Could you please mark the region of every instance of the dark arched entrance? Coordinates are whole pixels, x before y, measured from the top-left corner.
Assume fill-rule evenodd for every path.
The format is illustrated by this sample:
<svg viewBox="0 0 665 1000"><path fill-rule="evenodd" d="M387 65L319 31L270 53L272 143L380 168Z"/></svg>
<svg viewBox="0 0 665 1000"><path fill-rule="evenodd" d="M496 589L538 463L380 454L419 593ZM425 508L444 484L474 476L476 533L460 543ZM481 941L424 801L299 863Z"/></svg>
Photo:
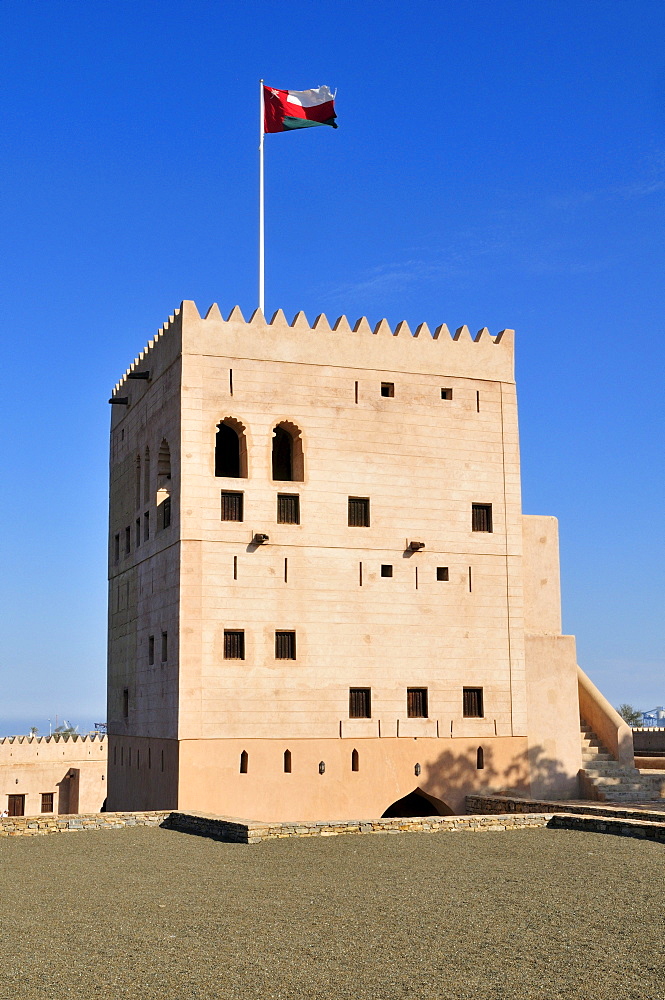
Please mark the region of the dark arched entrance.
<svg viewBox="0 0 665 1000"><path fill-rule="evenodd" d="M383 813L382 818L414 817L444 815L451 815L452 811L443 801L435 805L435 800L428 798L417 789L393 803Z"/></svg>

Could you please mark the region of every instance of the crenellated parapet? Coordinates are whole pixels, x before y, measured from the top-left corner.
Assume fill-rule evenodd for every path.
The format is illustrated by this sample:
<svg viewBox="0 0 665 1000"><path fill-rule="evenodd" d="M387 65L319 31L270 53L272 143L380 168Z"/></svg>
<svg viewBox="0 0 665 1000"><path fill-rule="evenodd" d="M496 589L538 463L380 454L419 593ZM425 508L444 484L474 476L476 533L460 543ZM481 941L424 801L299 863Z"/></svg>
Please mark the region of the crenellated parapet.
<svg viewBox="0 0 665 1000"><path fill-rule="evenodd" d="M55 733L48 736L41 736L23 735L0 737L0 745L5 744L42 744L76 742L86 743L103 742L107 739L106 734L94 733L87 734L67 733Z"/></svg>
<svg viewBox="0 0 665 1000"><path fill-rule="evenodd" d="M514 331L506 328L493 337L486 326L473 335L467 326L458 327L452 335L445 322L432 331L426 323L419 324L413 331L404 319L392 327L385 318L372 326L364 316L352 324L344 314L331 323L325 314L319 314L311 324L303 311L299 311L290 323L281 308L268 321L257 308L247 321L236 305L225 319L215 302L202 318L194 302L184 300L135 359L114 388L114 397L124 396L129 382L148 370L151 380L166 360L178 354L213 356L385 370L409 370L445 375L510 382L514 380L513 351Z"/></svg>

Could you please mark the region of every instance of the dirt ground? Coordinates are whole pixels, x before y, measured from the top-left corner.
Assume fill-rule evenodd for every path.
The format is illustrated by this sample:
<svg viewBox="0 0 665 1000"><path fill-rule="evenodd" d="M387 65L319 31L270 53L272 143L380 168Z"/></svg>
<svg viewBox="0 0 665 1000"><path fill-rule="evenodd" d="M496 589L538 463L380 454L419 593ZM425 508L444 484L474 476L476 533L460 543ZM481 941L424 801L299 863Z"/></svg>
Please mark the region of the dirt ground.
<svg viewBox="0 0 665 1000"><path fill-rule="evenodd" d="M268 842L251 846L225 844L162 829L134 828L1 840L0 997L5 1000L78 998L259 1000L439 1000L581 999L586 1000L659 1000L665 996L665 848L658 844L604 835L542 829L488 833L376 835Z"/></svg>

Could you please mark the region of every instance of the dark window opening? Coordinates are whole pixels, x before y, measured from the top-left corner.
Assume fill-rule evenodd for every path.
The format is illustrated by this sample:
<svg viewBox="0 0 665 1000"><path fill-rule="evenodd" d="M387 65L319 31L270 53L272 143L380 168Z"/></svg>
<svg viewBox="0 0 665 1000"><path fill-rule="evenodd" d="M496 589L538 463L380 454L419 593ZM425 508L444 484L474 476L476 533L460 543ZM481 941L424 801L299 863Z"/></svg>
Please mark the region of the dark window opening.
<svg viewBox="0 0 665 1000"><path fill-rule="evenodd" d="M143 518L143 540L144 542L148 540L150 536L150 511L145 511Z"/></svg>
<svg viewBox="0 0 665 1000"><path fill-rule="evenodd" d="M161 635L161 662L163 663L167 661L168 657L168 634L165 630Z"/></svg>
<svg viewBox="0 0 665 1000"><path fill-rule="evenodd" d="M141 519L137 518L135 522L135 547L139 547L141 543Z"/></svg>
<svg viewBox="0 0 665 1000"><path fill-rule="evenodd" d="M477 412L480 412L480 393L481 392L477 391L476 396Z"/></svg>
<svg viewBox="0 0 665 1000"><path fill-rule="evenodd" d="M53 813L54 797L52 792L48 793L41 793L41 813Z"/></svg>
<svg viewBox="0 0 665 1000"><path fill-rule="evenodd" d="M370 502L369 498L348 497L348 526L370 526Z"/></svg>
<svg viewBox="0 0 665 1000"><path fill-rule="evenodd" d="M359 772L359 755L357 749L353 749L351 757L351 768L353 772Z"/></svg>
<svg viewBox="0 0 665 1000"><path fill-rule="evenodd" d="M449 567L437 567L436 572L436 577L437 581L449 581Z"/></svg>
<svg viewBox="0 0 665 1000"><path fill-rule="evenodd" d="M128 525L125 530L125 554L128 555L131 550L131 529Z"/></svg>
<svg viewBox="0 0 665 1000"><path fill-rule="evenodd" d="M477 752L477 760L476 765L477 769L484 769L484 751L482 747L478 747Z"/></svg>
<svg viewBox="0 0 665 1000"><path fill-rule="evenodd" d="M162 748L161 753L161 771L164 772L164 751Z"/></svg>
<svg viewBox="0 0 665 1000"><path fill-rule="evenodd" d="M472 530L475 532L493 532L492 517L492 504L472 504Z"/></svg>
<svg viewBox="0 0 665 1000"><path fill-rule="evenodd" d="M358 381L355 381L355 401L356 405L358 403L358 399L359 385Z"/></svg>
<svg viewBox="0 0 665 1000"><path fill-rule="evenodd" d="M114 561L116 564L119 560L120 552L120 537L119 533L114 535Z"/></svg>
<svg viewBox="0 0 665 1000"><path fill-rule="evenodd" d="M441 399L446 400L452 400L453 393L451 388L441 388Z"/></svg>
<svg viewBox="0 0 665 1000"><path fill-rule="evenodd" d="M135 467L135 507L139 507L141 503L141 458L139 454L136 458Z"/></svg>
<svg viewBox="0 0 665 1000"><path fill-rule="evenodd" d="M243 493L222 491L221 496L221 520L230 521L243 521Z"/></svg>
<svg viewBox="0 0 665 1000"><path fill-rule="evenodd" d="M349 693L349 718L371 718L371 688L350 688Z"/></svg>
<svg viewBox="0 0 665 1000"><path fill-rule="evenodd" d="M272 478L276 481L304 481L304 460L300 430L295 425L288 423L276 425L273 430L272 453Z"/></svg>
<svg viewBox="0 0 665 1000"><path fill-rule="evenodd" d="M300 524L300 516L299 495L283 494L278 494L277 499L277 523Z"/></svg>
<svg viewBox="0 0 665 1000"><path fill-rule="evenodd" d="M238 557L234 555L233 560L233 579L236 580L238 579Z"/></svg>
<svg viewBox="0 0 665 1000"><path fill-rule="evenodd" d="M151 769L151 749L152 748L148 747L148 769Z"/></svg>
<svg viewBox="0 0 665 1000"><path fill-rule="evenodd" d="M218 426L215 444L215 477L246 478L247 474L246 461L246 440L244 434L244 427L238 422L230 418L221 422Z"/></svg>
<svg viewBox="0 0 665 1000"><path fill-rule="evenodd" d="M155 638L153 634L148 637L148 661L149 665L153 665L155 661Z"/></svg>
<svg viewBox="0 0 665 1000"><path fill-rule="evenodd" d="M282 659L296 659L296 635L295 631L275 631L275 658Z"/></svg>
<svg viewBox="0 0 665 1000"><path fill-rule="evenodd" d="M150 452L149 448L146 448L144 458L143 481L144 484L143 493L144 504L150 501L150 491L151 487L150 480Z"/></svg>
<svg viewBox="0 0 665 1000"><path fill-rule="evenodd" d="M393 576L393 566L389 564L381 564L381 577L388 577L388 578Z"/></svg>
<svg viewBox="0 0 665 1000"><path fill-rule="evenodd" d="M123 718L127 719L129 715L129 693L128 688L124 688L123 693L122 708Z"/></svg>
<svg viewBox="0 0 665 1000"><path fill-rule="evenodd" d="M394 383L386 382L381 382L381 397L394 397Z"/></svg>
<svg viewBox="0 0 665 1000"><path fill-rule="evenodd" d="M409 718L428 718L428 692L427 688L407 688L407 714Z"/></svg>
<svg viewBox="0 0 665 1000"><path fill-rule="evenodd" d="M170 449L167 441L163 438L158 454L158 459L157 468L158 480L171 479L171 468Z"/></svg>
<svg viewBox="0 0 665 1000"><path fill-rule="evenodd" d="M287 749L284 751L283 760L283 765L284 773L291 773L292 769L292 758L291 751Z"/></svg>
<svg viewBox="0 0 665 1000"><path fill-rule="evenodd" d="M483 688L463 688L463 716L466 718L480 718L484 717L483 704Z"/></svg>
<svg viewBox="0 0 665 1000"><path fill-rule="evenodd" d="M162 530L168 528L171 523L171 499L170 495L166 495L158 507L158 527Z"/></svg>
<svg viewBox="0 0 665 1000"><path fill-rule="evenodd" d="M242 750L240 757L240 773L244 774L248 772L248 755L247 751Z"/></svg>
<svg viewBox="0 0 665 1000"><path fill-rule="evenodd" d="M237 659L244 660L245 656L245 634L243 630L224 630L224 659Z"/></svg>

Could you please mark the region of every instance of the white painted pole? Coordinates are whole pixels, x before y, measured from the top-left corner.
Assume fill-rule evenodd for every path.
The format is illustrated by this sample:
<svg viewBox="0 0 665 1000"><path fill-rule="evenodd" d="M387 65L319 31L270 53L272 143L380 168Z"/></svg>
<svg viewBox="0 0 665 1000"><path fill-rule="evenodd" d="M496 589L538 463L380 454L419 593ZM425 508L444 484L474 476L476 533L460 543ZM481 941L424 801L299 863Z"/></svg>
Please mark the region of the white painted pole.
<svg viewBox="0 0 665 1000"><path fill-rule="evenodd" d="M260 83L260 120L259 169L259 284L258 307L265 316L264 270L265 258L264 231L264 116L264 83L261 78Z"/></svg>

